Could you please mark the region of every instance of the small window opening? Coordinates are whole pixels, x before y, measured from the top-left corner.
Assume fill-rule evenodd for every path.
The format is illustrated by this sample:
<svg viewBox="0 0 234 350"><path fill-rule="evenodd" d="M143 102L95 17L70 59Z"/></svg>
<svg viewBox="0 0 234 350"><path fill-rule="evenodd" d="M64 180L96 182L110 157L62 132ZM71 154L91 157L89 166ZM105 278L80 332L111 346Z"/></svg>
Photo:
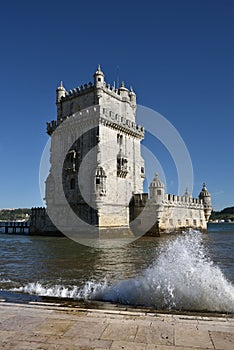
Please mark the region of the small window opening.
<svg viewBox="0 0 234 350"><path fill-rule="evenodd" d="M71 190L75 189L75 180L73 177L70 181L70 188Z"/></svg>
<svg viewBox="0 0 234 350"><path fill-rule="evenodd" d="M95 184L96 182L96 191L97 195L101 197L106 195L106 176L105 172L102 167L98 167L96 171Z"/></svg>

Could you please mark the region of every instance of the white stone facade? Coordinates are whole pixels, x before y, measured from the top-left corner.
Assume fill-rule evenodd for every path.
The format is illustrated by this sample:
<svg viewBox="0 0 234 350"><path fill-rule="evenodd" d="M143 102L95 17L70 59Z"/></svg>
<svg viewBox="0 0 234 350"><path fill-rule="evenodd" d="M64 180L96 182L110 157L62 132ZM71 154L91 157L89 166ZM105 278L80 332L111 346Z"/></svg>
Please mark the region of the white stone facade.
<svg viewBox="0 0 234 350"><path fill-rule="evenodd" d="M163 233L167 233L179 231L189 228L197 229L203 231L207 231L207 223L211 214L212 208L211 201L211 197L204 183L202 190L199 195L199 198L192 198L187 189L186 190L183 196L174 195L165 193L164 185L160 180L157 173L149 188L149 199L147 194L134 194L133 213L133 218L139 217L139 226L146 227L148 221L153 217L154 224L147 231L148 234L153 235L159 235ZM147 209L143 215L141 215L142 212L146 207Z"/></svg>
<svg viewBox="0 0 234 350"><path fill-rule="evenodd" d="M112 87L105 82L104 75L99 66L94 75L94 82L85 85L67 92L61 83L57 90L57 119L47 124L47 131L51 138L51 166L50 173L46 181L46 197L47 211L53 210L54 221L63 225L69 225L71 218L68 210L64 205L64 194L72 210L84 221L101 229L122 228L129 228L133 219L135 230L144 229L144 223L150 224L149 218L155 218L152 227L147 227L147 232L154 235L188 227L205 229L211 210L210 196L205 187L200 195L200 199L194 199L187 193L182 197L165 194L164 186L156 176L150 187L150 195L143 193L144 169L144 161L141 155L141 141L144 137L144 128L135 124L136 110L136 96L132 89L128 90L123 82L119 88ZM42 217L42 209L34 209L32 219L32 231L46 231L47 222L50 231L56 231L56 227L52 228L49 218Z"/></svg>

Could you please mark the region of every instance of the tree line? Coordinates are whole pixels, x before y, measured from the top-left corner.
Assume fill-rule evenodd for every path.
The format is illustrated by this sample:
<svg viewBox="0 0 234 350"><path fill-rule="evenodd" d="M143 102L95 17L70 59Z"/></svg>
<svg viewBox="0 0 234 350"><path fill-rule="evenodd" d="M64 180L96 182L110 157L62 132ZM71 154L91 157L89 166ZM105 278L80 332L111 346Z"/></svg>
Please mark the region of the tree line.
<svg viewBox="0 0 234 350"><path fill-rule="evenodd" d="M17 220L28 219L30 214L31 214L31 209L27 208L20 208L16 209L1 209L0 212L0 220L7 221L12 221Z"/></svg>

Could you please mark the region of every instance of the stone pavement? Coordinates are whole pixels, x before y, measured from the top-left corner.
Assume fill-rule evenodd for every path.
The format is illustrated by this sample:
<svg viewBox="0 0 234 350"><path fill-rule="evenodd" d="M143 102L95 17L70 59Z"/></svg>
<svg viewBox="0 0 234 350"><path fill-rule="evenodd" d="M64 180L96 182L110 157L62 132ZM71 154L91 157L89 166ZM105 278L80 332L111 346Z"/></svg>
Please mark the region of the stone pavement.
<svg viewBox="0 0 234 350"><path fill-rule="evenodd" d="M226 316L217 317L211 316L207 317L203 316L173 315L139 311L117 309L113 310L91 309L76 307L65 307L50 303L13 304L5 302L0 302L0 349L10 350L32 350L36 349L45 350L71 350L75 349L84 350L104 349L117 350L176 350L213 349L234 350L234 318Z"/></svg>

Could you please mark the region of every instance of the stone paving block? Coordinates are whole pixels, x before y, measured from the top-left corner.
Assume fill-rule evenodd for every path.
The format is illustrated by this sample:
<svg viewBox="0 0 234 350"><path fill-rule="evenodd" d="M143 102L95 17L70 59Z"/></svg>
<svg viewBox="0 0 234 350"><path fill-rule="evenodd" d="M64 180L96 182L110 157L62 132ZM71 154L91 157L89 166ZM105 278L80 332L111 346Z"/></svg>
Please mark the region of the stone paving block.
<svg viewBox="0 0 234 350"><path fill-rule="evenodd" d="M42 343L46 342L47 338L47 335L38 333L33 333L35 332L27 331L26 329L21 332L15 332L15 334L12 338L12 339L16 339L20 341L30 341L35 342Z"/></svg>
<svg viewBox="0 0 234 350"><path fill-rule="evenodd" d="M12 331L2 330L0 330L0 342L3 342L9 339L16 338L16 332Z"/></svg>
<svg viewBox="0 0 234 350"><path fill-rule="evenodd" d="M46 344L56 344L60 346L61 345L68 345L73 343L72 340L72 338L68 337L63 337L63 335L47 335L46 342Z"/></svg>
<svg viewBox="0 0 234 350"><path fill-rule="evenodd" d="M5 340L7 341L0 341L0 350L10 350L14 349L17 344L15 341L11 341Z"/></svg>
<svg viewBox="0 0 234 350"><path fill-rule="evenodd" d="M110 349L111 350L146 350L146 344L142 344L133 342L121 341L114 341L111 346Z"/></svg>
<svg viewBox="0 0 234 350"><path fill-rule="evenodd" d="M64 335L64 337L71 337L75 339L84 338L95 339L99 339L107 325L102 323L96 322L82 322L78 321L73 324L70 328Z"/></svg>
<svg viewBox="0 0 234 350"><path fill-rule="evenodd" d="M231 333L219 331L211 331L210 334L210 336L214 344L215 348L216 349L221 350L233 350L234 348L234 333Z"/></svg>
<svg viewBox="0 0 234 350"><path fill-rule="evenodd" d="M192 326L196 325L195 326L199 325L198 324L198 320L194 319L180 319L176 320L175 318L174 323L174 324Z"/></svg>
<svg viewBox="0 0 234 350"><path fill-rule="evenodd" d="M125 341L134 341L136 334L137 330L137 326L133 325L135 324L130 325L128 324L115 323L111 323L107 325L107 326L101 337L101 339Z"/></svg>
<svg viewBox="0 0 234 350"><path fill-rule="evenodd" d="M43 320L43 319L38 318L34 317L24 316L16 315L18 316L14 316L4 321L1 321L0 324L0 330L13 331L20 331L25 329L26 328L27 330L31 330L37 327Z"/></svg>
<svg viewBox="0 0 234 350"><path fill-rule="evenodd" d="M179 326L181 325L176 325L175 328L175 344L176 346L193 347L199 347L207 349L214 349L213 345L210 338L209 333L207 330L198 330L196 326L189 326L183 325L183 327Z"/></svg>
<svg viewBox="0 0 234 350"><path fill-rule="evenodd" d="M0 309L0 316L1 314L0 321L2 322L10 318L15 316L15 314L14 313L2 312Z"/></svg>
<svg viewBox="0 0 234 350"><path fill-rule="evenodd" d="M133 318L135 319L124 319L120 321L122 325L123 324L133 324L137 326L141 325L144 326L148 327L151 326L152 321L147 320L139 318L139 319L137 318ZM117 320L115 318L111 319L108 318L106 321L106 323L116 323Z"/></svg>
<svg viewBox="0 0 234 350"><path fill-rule="evenodd" d="M102 348L109 349L111 347L112 341L108 340L93 339L83 338L79 338L79 339L74 341L74 345L78 346L89 347L97 349Z"/></svg>
<svg viewBox="0 0 234 350"><path fill-rule="evenodd" d="M156 345L152 344L147 344L146 346L146 350L157 350L158 348Z"/></svg>
<svg viewBox="0 0 234 350"><path fill-rule="evenodd" d="M149 327L139 326L136 336L135 341L141 343L158 344L173 345L174 343L173 327L171 325L165 324L158 324L154 325L154 322L151 327Z"/></svg>
<svg viewBox="0 0 234 350"><path fill-rule="evenodd" d="M198 330L216 331L226 332L233 333L234 333L234 326L230 325L227 323L221 325L213 323L212 324L206 323L208 324L198 325Z"/></svg>
<svg viewBox="0 0 234 350"><path fill-rule="evenodd" d="M42 344L38 346L39 347L35 349L37 350L60 350L60 346L55 344ZM16 350L18 349L13 349ZM26 349L29 350L31 349Z"/></svg>
<svg viewBox="0 0 234 350"><path fill-rule="evenodd" d="M41 324L36 330L35 332L38 333L45 335L53 334L60 335L64 333L73 325L75 321L69 320L51 319L45 319Z"/></svg>
<svg viewBox="0 0 234 350"><path fill-rule="evenodd" d="M13 348L12 346L12 350L34 350L41 349L41 344L37 343L39 342L23 341L19 341Z"/></svg>
<svg viewBox="0 0 234 350"><path fill-rule="evenodd" d="M153 348L150 347L145 349L148 350L156 350L154 349L159 350L198 350L198 348L194 347L186 347L188 346L184 347L178 346L173 345L173 346L162 345L158 345ZM201 349L204 350L204 348Z"/></svg>

